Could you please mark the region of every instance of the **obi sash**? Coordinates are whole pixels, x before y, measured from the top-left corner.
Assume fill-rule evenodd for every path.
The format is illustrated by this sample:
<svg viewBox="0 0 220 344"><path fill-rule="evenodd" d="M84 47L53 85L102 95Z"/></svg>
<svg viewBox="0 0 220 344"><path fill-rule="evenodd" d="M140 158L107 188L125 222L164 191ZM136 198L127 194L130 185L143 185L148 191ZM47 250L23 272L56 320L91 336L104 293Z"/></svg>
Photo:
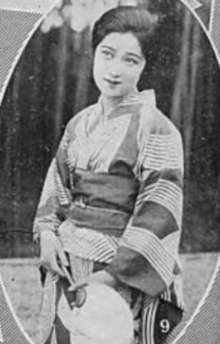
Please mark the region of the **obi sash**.
<svg viewBox="0 0 220 344"><path fill-rule="evenodd" d="M89 171L81 170L77 170L72 174L71 183L72 203L69 210L68 218L77 226L91 228L98 231L118 237L122 235L125 228L133 212L139 188L139 182L133 178L116 175L112 175L108 173L96 173Z"/></svg>

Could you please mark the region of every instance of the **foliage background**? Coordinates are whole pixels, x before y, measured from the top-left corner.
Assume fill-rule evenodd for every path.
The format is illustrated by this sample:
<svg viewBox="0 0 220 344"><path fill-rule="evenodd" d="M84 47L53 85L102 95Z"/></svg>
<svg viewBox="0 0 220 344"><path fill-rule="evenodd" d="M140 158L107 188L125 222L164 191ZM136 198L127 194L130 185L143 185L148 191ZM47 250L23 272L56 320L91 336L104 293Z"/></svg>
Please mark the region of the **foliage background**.
<svg viewBox="0 0 220 344"><path fill-rule="evenodd" d="M91 31L87 26L82 32L73 31L68 21L64 21L59 27L48 30L38 30L29 43L18 64L8 87L0 112L0 257L15 257L34 256L38 254L32 245L32 225L45 175L68 120L84 107L96 101L98 97L98 92L91 76L92 54L90 47ZM181 252L218 251L220 245L219 216L220 168L219 152L220 148L220 118L219 114L220 102L219 94L220 88L220 80L219 67L208 39L198 23L190 12L180 1L162 0L144 0L144 6L159 15L160 20L152 48L153 56L141 81L140 88L155 88L158 106L178 127L183 137L185 156L185 179L183 233L181 243Z"/></svg>

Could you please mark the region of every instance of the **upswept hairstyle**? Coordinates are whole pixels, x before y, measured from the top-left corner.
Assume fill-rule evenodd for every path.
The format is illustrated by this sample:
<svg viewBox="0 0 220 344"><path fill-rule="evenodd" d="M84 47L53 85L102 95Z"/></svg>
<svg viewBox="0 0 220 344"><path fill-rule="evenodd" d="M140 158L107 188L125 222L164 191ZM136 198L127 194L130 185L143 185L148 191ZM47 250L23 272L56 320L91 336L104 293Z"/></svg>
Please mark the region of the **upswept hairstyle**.
<svg viewBox="0 0 220 344"><path fill-rule="evenodd" d="M138 40L140 44L143 54L146 59L149 57L151 49L151 39L157 24L157 16L152 14L143 8L142 7L128 6L120 6L110 10L102 15L100 19L96 22L93 29L92 40L92 47L94 52L99 44L105 37L107 35L114 32L125 33L130 32L134 34Z"/></svg>

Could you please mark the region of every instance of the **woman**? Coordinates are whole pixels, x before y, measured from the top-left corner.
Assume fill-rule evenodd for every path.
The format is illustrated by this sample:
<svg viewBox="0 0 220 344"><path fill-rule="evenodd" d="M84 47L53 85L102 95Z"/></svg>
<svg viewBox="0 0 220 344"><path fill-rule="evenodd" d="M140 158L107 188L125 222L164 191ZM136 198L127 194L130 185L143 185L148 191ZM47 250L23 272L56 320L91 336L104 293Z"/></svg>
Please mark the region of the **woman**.
<svg viewBox="0 0 220 344"><path fill-rule="evenodd" d="M96 23L93 30L93 45L94 55L93 76L101 95L97 103L83 110L68 123L57 153L49 169L38 210L34 228L36 237L40 237L41 249L41 264L48 271L45 286L45 308L54 303L53 311L45 311L52 316L47 318L48 330L44 333L48 343L53 341L53 331L48 335L53 322L56 332L56 341L68 344L68 334L59 317L59 306L63 293L71 303L63 266L68 268L76 285L76 292L84 284L98 283L107 285L120 292L129 305L134 317L134 332L137 343L162 343L181 317L183 305L180 289L180 279L181 271L178 259L178 247L180 237L182 206L183 155L180 134L171 122L156 107L154 92L150 90L139 92L137 88L138 81L148 62L150 43L156 23L154 16L142 9L128 6L122 6L105 13ZM56 284L56 293L52 293L54 289Z"/></svg>

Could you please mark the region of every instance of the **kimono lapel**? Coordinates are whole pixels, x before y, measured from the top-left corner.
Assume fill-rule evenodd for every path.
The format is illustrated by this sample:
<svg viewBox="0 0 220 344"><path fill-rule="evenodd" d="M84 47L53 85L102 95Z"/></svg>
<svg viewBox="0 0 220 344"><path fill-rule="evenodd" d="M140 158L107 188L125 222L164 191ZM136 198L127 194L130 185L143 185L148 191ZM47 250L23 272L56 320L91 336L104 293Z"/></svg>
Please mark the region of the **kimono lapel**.
<svg viewBox="0 0 220 344"><path fill-rule="evenodd" d="M70 145L69 154L69 159L74 166L81 169L89 169L108 172L108 168L110 163L126 136L131 119L131 117L136 115L142 105L146 103L152 106L156 106L154 90L148 90L138 93L138 92L128 96L110 112L106 118L103 117L102 109L101 96L98 102L86 116L78 125L76 129L76 140Z"/></svg>

